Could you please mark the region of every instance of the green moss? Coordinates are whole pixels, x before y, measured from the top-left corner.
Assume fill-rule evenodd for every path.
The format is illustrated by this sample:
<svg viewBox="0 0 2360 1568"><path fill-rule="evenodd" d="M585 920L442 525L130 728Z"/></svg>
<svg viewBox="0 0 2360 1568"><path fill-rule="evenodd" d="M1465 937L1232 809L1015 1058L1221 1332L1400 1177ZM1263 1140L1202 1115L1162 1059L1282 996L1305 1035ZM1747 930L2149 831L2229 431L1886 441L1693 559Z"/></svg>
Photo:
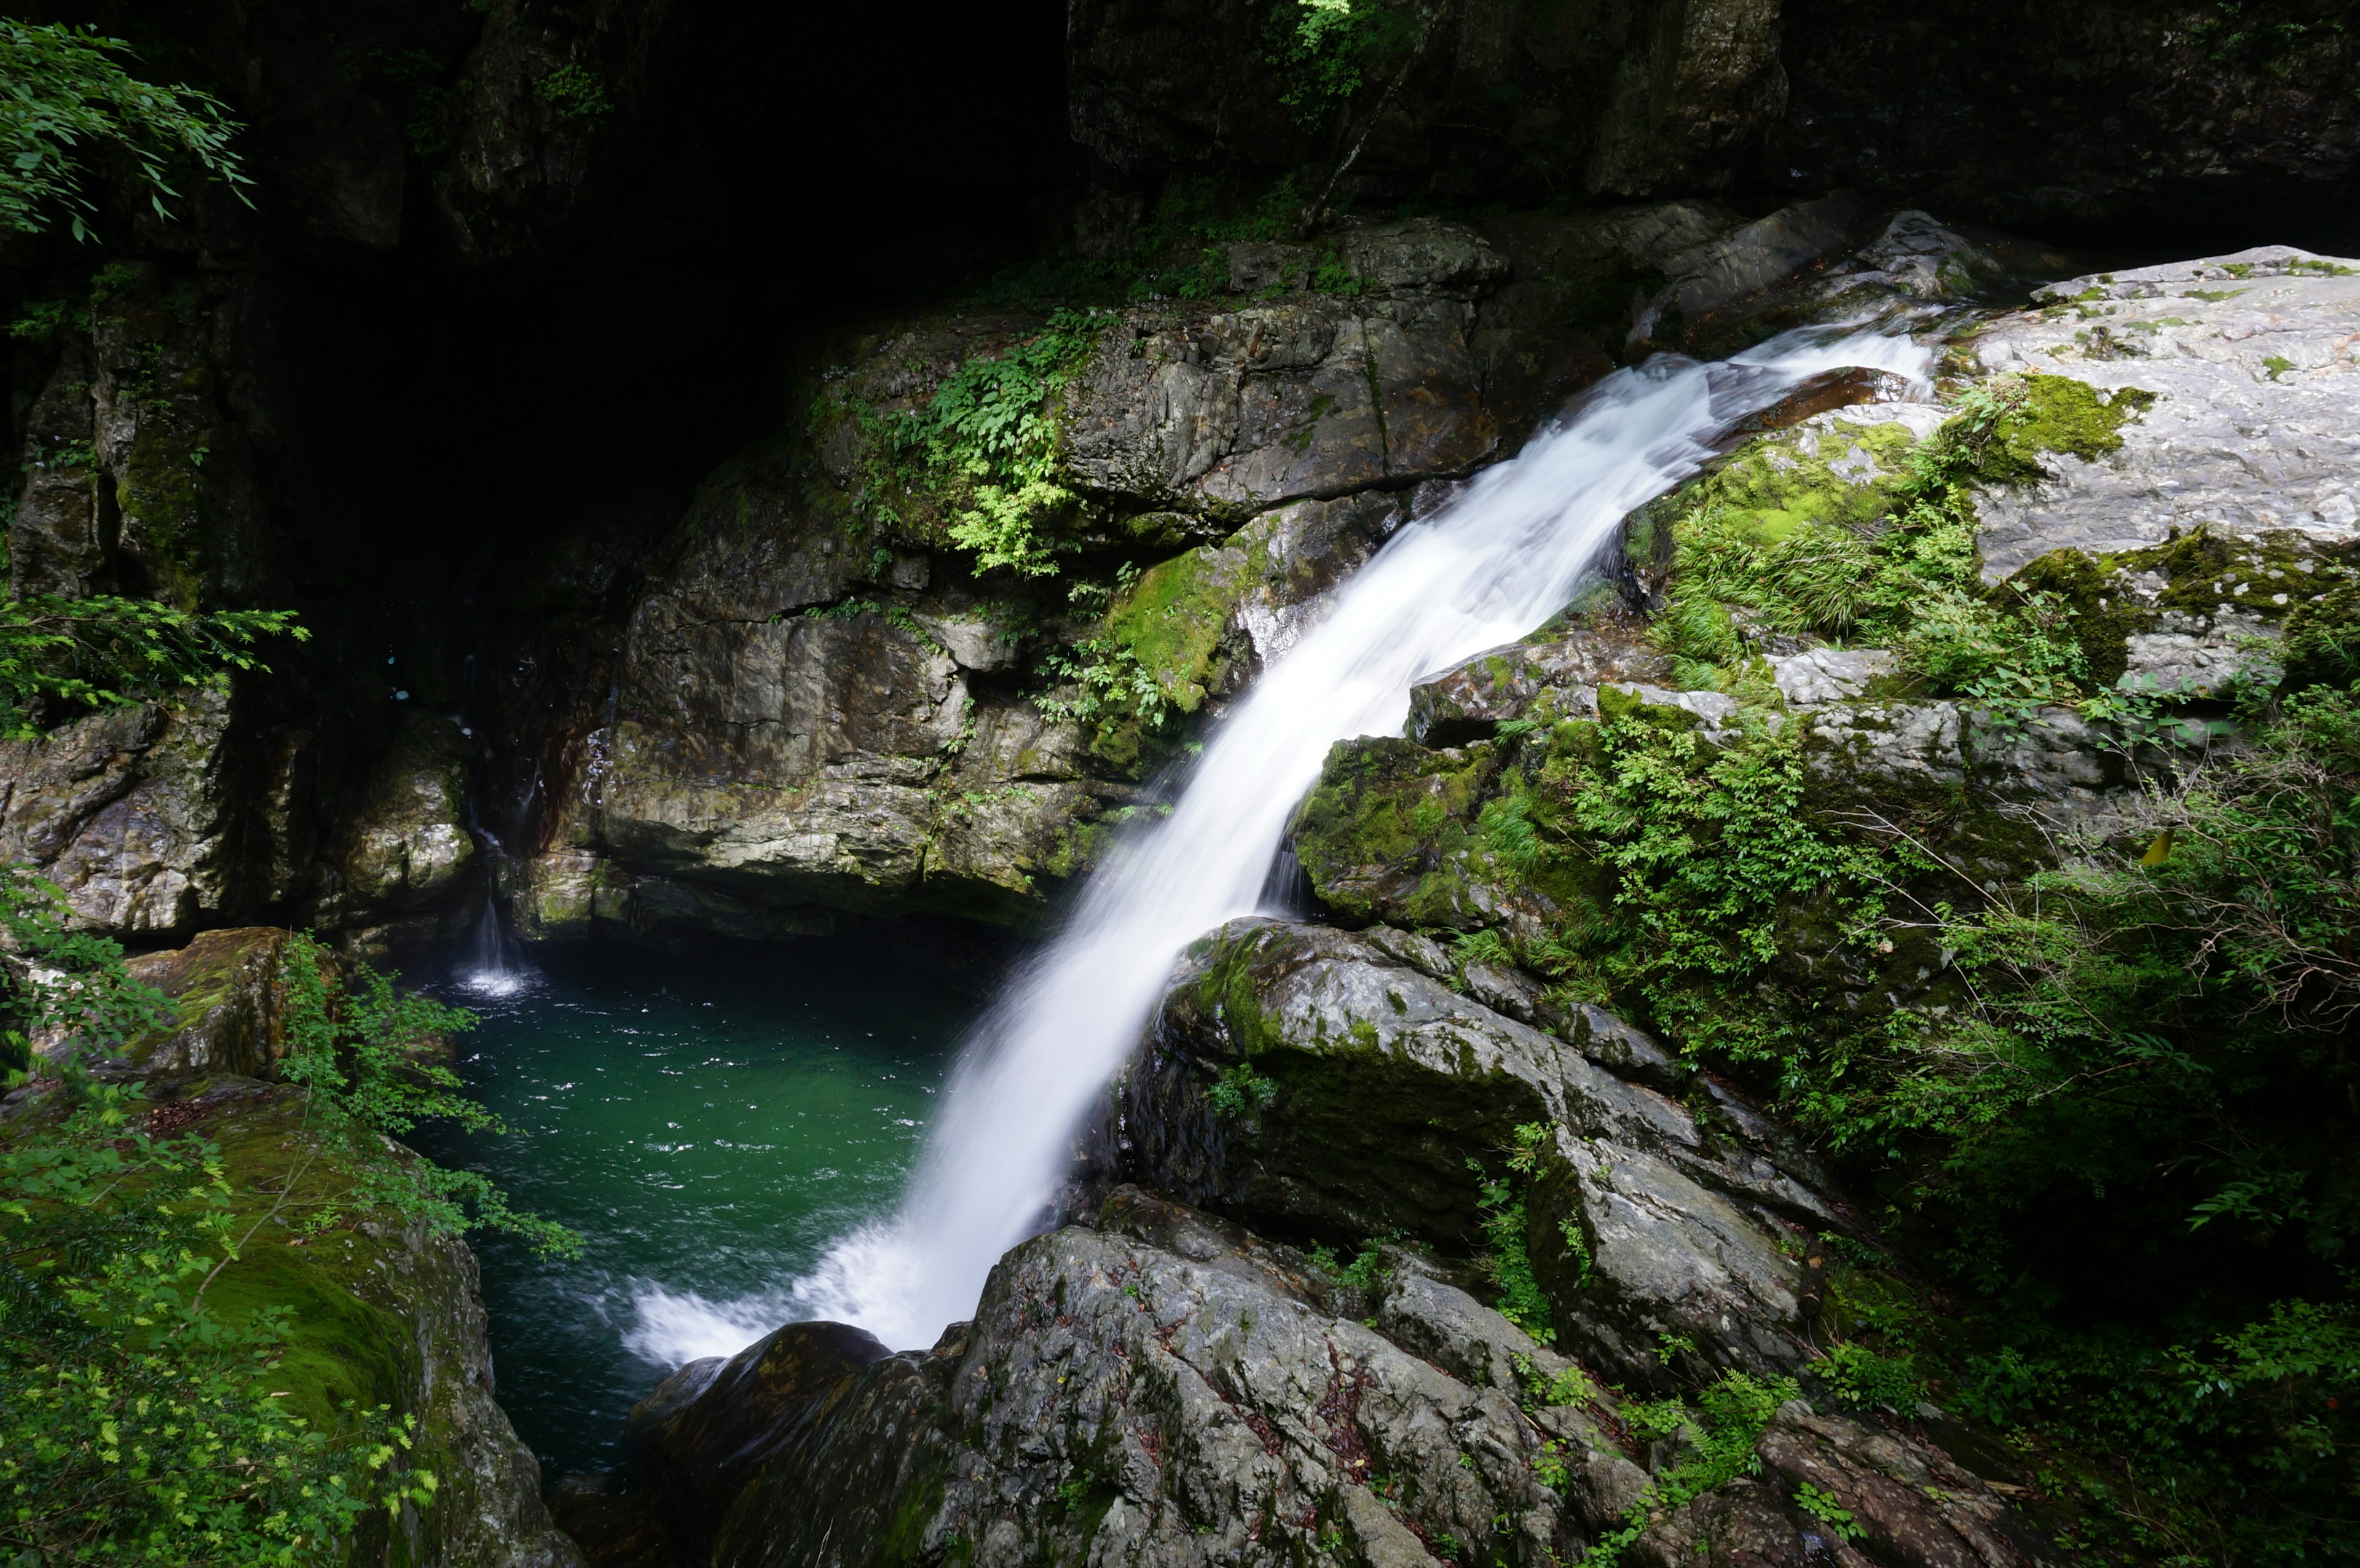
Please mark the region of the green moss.
<svg viewBox="0 0 2360 1568"><path fill-rule="evenodd" d="M1231 612L1244 585L1259 574L1261 551L1207 546L1198 548L1149 570L1114 601L1106 621L1108 633L1130 648L1157 682L1170 702L1184 713L1196 712L1218 677L1223 659L1220 644Z"/></svg>
<svg viewBox="0 0 2360 1568"><path fill-rule="evenodd" d="M2008 581L2020 593L2051 594L2073 610L2068 631L2081 650L2090 681L2095 687L2113 687L2127 667L2127 637L2153 621L2153 615L2126 598L2124 588L2100 562L2079 550L2062 550L2042 556L2015 573Z"/></svg>
<svg viewBox="0 0 2360 1568"><path fill-rule="evenodd" d="M2313 596L2354 577L2354 563L2333 552L2323 552L2303 536L2281 529L2254 537L2226 535L2202 528L2166 543L2110 557L2103 563L2115 572L2159 574L2166 582L2156 607L2197 615L2212 615L2223 604L2262 620L2285 620Z"/></svg>
<svg viewBox="0 0 2360 1568"><path fill-rule="evenodd" d="M206 1299L231 1322L269 1305L292 1308L292 1329L274 1387L285 1389L289 1404L319 1428L336 1430L347 1401L367 1408L388 1403L401 1410L421 1376L412 1327L361 1295L371 1281L405 1268L407 1249L388 1246L347 1219L311 1235L305 1226L350 1185L351 1174L302 1131L302 1100L297 1092L280 1091L268 1106L238 1109L202 1128L217 1142L231 1186L242 1195L236 1235L251 1235L241 1255L216 1278ZM290 1200L276 1216L268 1215L275 1194ZM446 1443L455 1434L427 1433Z"/></svg>
<svg viewBox="0 0 2360 1568"><path fill-rule="evenodd" d="M2023 401L1997 422L1980 456L1978 477L1994 483L2027 482L2044 477L2048 472L2040 459L2049 454L2066 453L2092 462L2121 449L2123 423L2154 405L2158 395L2136 387L2121 388L2109 395L2085 382L2064 376L2035 375L2025 377Z"/></svg>
<svg viewBox="0 0 2360 1568"><path fill-rule="evenodd" d="M1865 424L1838 419L1826 430L1812 424L1755 439L1721 469L1692 488L1683 510L1689 517L1707 507L1718 508L1734 528L1757 544L1775 544L1808 523L1862 526L1881 517L1892 507L1896 483L1905 474L1905 457L1914 440L1908 429L1897 422ZM1634 548L1654 549L1652 538Z"/></svg>
<svg viewBox="0 0 2360 1568"><path fill-rule="evenodd" d="M1499 875L1475 825L1497 757L1490 745L1437 753L1397 738L1373 737L1336 744L1319 780L1298 811L1292 828L1295 852L1321 900L1349 918L1365 920L1395 920L1424 926L1466 926L1476 903L1466 895L1471 879Z"/></svg>

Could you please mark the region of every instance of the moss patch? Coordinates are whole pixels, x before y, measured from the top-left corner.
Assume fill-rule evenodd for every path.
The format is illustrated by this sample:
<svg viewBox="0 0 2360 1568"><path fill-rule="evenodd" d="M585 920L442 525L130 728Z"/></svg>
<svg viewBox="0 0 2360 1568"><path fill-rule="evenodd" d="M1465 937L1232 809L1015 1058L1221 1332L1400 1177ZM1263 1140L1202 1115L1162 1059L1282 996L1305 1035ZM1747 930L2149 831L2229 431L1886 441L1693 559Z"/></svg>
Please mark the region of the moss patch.
<svg viewBox="0 0 2360 1568"><path fill-rule="evenodd" d="M1470 885L1494 869L1477 829L1478 813L1496 767L1496 748L1487 744L1438 753L1396 738L1367 738L1338 743L1331 749L1319 782L1299 808L1293 825L1295 852L1321 900L1347 918L1369 921L1386 920L1462 930L1476 922Z"/></svg>
<svg viewBox="0 0 2360 1568"><path fill-rule="evenodd" d="M1245 586L1260 574L1262 551L1223 547L1200 547L1147 571L1111 604L1106 623L1109 633L1132 650L1174 705L1185 713L1196 712L1218 679L1224 658L1221 646L1229 615Z"/></svg>
<svg viewBox="0 0 2360 1568"><path fill-rule="evenodd" d="M2028 482L2047 476L2044 455L2064 453L2092 462L2122 448L2121 426L2156 403L2157 394L2131 387L2108 394L2082 381L2064 376L2035 375L2026 377L2023 403L1997 424L1981 456L1980 477L1995 483Z"/></svg>
<svg viewBox="0 0 2360 1568"><path fill-rule="evenodd" d="M1683 510L1691 516L1706 507L1719 507L1730 522L1759 544L1775 543L1808 523L1865 526L1883 517L1894 506L1894 485L1905 474L1906 454L1915 441L1908 428L1896 422L1868 424L1836 419L1824 428L1815 422L1761 438L1743 448L1732 461L1691 489Z"/></svg>

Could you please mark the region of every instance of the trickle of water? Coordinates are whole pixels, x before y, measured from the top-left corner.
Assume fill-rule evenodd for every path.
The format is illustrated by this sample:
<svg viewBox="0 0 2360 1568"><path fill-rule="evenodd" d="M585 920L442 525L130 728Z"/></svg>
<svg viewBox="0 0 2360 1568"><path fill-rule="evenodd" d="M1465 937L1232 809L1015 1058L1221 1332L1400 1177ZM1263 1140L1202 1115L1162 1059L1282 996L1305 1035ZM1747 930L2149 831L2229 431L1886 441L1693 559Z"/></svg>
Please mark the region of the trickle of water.
<svg viewBox="0 0 2360 1568"><path fill-rule="evenodd" d="M494 897L487 891L482 911L469 939L468 958L458 972L458 987L475 996L497 998L513 996L531 985L534 974L520 959L504 928Z"/></svg>
<svg viewBox="0 0 2360 1568"><path fill-rule="evenodd" d="M1721 365L1663 357L1608 377L1514 460L1482 473L1449 507L1402 531L1337 592L1326 617L1271 667L1215 732L1168 818L1129 839L1090 881L1065 931L1025 967L971 1033L934 1137L896 1215L851 1233L786 1298L799 1314L858 1323L897 1348L930 1345L945 1323L971 1314L989 1270L1008 1247L1043 1226L1076 1131L1138 1040L1184 945L1222 921L1259 908L1286 821L1336 739L1399 732L1417 679L1524 635L1567 604L1623 515L1696 472L1719 433L1821 372L1852 365L1888 370L1922 384L1931 354L1905 336L1820 328L1796 330ZM683 1314L677 1300L648 1302L637 1345L672 1361L756 1337L727 1305Z"/></svg>

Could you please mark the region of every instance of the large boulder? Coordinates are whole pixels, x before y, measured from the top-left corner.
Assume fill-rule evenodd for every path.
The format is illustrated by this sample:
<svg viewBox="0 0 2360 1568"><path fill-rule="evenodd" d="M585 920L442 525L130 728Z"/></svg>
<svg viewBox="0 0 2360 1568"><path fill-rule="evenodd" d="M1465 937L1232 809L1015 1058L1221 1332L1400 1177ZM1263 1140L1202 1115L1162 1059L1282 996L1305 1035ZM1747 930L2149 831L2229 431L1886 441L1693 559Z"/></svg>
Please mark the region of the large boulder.
<svg viewBox="0 0 2360 1568"><path fill-rule="evenodd" d="M1684 1450L1634 1443L1622 1400L1407 1248L1386 1247L1348 1270L1131 1186L1108 1194L1090 1225L1069 1225L1019 1246L992 1272L972 1323L953 1324L931 1351L890 1355L860 1331L828 1323L790 1324L730 1359L684 1367L632 1413L632 1465L621 1481L563 1486L559 1506L602 1563L846 1568L952 1559L992 1568L1051 1559L1188 1568L1219 1563L1408 1568L1470 1560L1532 1567L1573 1560L1613 1530L1648 1529L1655 1547L1703 1535L1688 1510L1666 1516L1652 1486ZM1800 1547L1825 1538L1786 1475L1807 1475L1867 1522L1884 1561L1911 1568L2012 1567L2035 1561L2038 1542L1991 1490L1927 1443L1793 1402L1760 1426L1759 1453L1786 1483L1777 1491L1740 1477L1706 1495L1754 1515L1765 1536ZM1986 1550L1982 1559L1952 1556L1959 1541Z"/></svg>
<svg viewBox="0 0 2360 1568"><path fill-rule="evenodd" d="M1255 919L1231 922L1195 945L1126 1081L1122 1104L1125 1171L1143 1184L1275 1233L1350 1246L1366 1237L1405 1234L1462 1256L1491 1253L1509 1150L1529 1167L1524 1246L1548 1294L1557 1329L1620 1378L1659 1380L1658 1334L1686 1336L1715 1365L1764 1372L1804 1361L1798 1269L1781 1246L1808 1230L1854 1225L1812 1160L1735 1101L1701 1114L1641 1077L1663 1078L1666 1058L1627 1025L1592 1010L1502 998L1536 1020L1524 1023L1464 993L1513 983L1451 962L1435 945L1397 932L1365 935Z"/></svg>

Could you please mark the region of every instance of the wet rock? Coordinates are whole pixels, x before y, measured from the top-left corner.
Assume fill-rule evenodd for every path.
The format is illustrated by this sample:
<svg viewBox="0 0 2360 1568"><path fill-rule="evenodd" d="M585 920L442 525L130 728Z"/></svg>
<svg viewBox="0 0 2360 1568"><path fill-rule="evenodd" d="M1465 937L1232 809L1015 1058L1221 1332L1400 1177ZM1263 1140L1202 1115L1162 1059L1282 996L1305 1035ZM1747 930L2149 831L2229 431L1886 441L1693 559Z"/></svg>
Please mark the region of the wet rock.
<svg viewBox="0 0 2360 1568"><path fill-rule="evenodd" d="M1570 618L1571 628L1476 654L1444 671L1423 678L1412 689L1404 735L1422 746L1448 746L1492 737L1500 724L1532 717L1543 696L1610 682L1660 681L1668 678L1670 662L1647 641L1645 622L1603 595ZM1570 717L1584 707L1580 700L1569 698L1551 707ZM1594 695L1586 706L1594 713Z"/></svg>
<svg viewBox="0 0 2360 1568"><path fill-rule="evenodd" d="M2284 528L2333 546L2360 536L2360 349L2351 342L2351 317L2360 306L2360 264L2267 245L2234 255L2074 279L2044 291L2040 307L1994 321L1972 345L1983 371L2066 376L2112 397L2129 389L2155 397L2111 431L2120 445L2085 457L2063 451L2042 460L2047 477L2027 485L1984 487L1976 495L1984 579L1996 582L2048 551L2069 548L2097 555L2139 550L2203 528L2241 539Z"/></svg>
<svg viewBox="0 0 2360 1568"><path fill-rule="evenodd" d="M1127 1236L1070 1227L1019 1246L995 1269L971 1325L954 1325L935 1350L849 1365L792 1410L767 1387L759 1408L779 1413L735 1493L699 1498L712 1544L693 1561L780 1565L949 1553L986 1565L1036 1561L1041 1552L1150 1563L1431 1563L1437 1550L1531 1564L1580 1546L1584 1535L1532 1469L1546 1441L1502 1390L1463 1383L1352 1320L1325 1315L1212 1247L1188 1258ZM703 1409L726 1398L717 1381L664 1420L703 1430ZM854 1333L829 1325L792 1325L770 1345ZM668 1443L651 1453L660 1474L685 1466ZM739 1361L779 1354L760 1345Z"/></svg>
<svg viewBox="0 0 2360 1568"><path fill-rule="evenodd" d="M468 771L475 748L453 719L414 710L403 715L391 748L371 767L347 814L343 835L329 854L321 915L329 923L349 924L416 911L450 899L470 882L477 847L466 823Z"/></svg>
<svg viewBox="0 0 2360 1568"><path fill-rule="evenodd" d="M1634 341L1653 337L1666 314L1676 312L1684 330L1693 330L1757 299L1813 266L1849 252L1858 226L1870 213L1869 202L1853 191L1839 193L1793 206L1707 241L1669 259L1666 267L1671 278L1656 295L1633 332Z"/></svg>
<svg viewBox="0 0 2360 1568"><path fill-rule="evenodd" d="M1844 278L1840 286L1846 289L1869 284L1888 288L1936 303L1955 303L1969 299L2006 276L2007 262L1941 223L1927 212L1912 209L1896 213L1879 237L1855 253L1865 271Z"/></svg>
<svg viewBox="0 0 2360 1568"><path fill-rule="evenodd" d="M1124 1085L1127 1171L1144 1184L1265 1229L1346 1240L1398 1230L1460 1253L1483 1249L1479 1186L1469 1162L1496 1161L1521 1125L1554 1127L1552 1175L1537 1183L1532 1244L1536 1272L1565 1275L1555 1300L1562 1344L1580 1343L1616 1376L1654 1380L1653 1336L1659 1329L1690 1334L1717 1363L1759 1369L1797 1364L1794 1266L1777 1247L1779 1214L1846 1225L1809 1162L1776 1141L1710 1138L1687 1109L1655 1089L1622 1078L1579 1045L1513 1021L1394 959L1378 943L1323 928L1251 920L1230 922L1195 946ZM1273 1086L1266 1096L1225 1108L1213 1085L1238 1070ZM1590 1262L1578 1269L1566 1225L1579 1229Z"/></svg>

